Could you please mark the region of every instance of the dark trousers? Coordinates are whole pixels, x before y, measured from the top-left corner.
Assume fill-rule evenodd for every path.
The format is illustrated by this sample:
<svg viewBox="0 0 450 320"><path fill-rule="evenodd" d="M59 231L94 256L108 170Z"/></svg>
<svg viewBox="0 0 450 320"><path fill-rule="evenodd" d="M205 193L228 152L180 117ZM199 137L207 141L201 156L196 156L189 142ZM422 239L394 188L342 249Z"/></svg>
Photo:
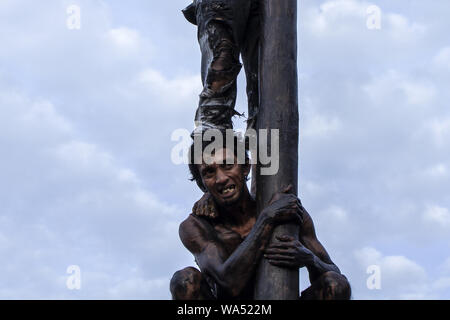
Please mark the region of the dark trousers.
<svg viewBox="0 0 450 320"><path fill-rule="evenodd" d="M197 125L202 125L203 129L214 128L224 129L233 127L231 118L238 113L234 111L236 100L236 79L242 66L238 59L241 55L246 74L248 103L248 125L252 128L257 112L259 103L258 82L260 21L258 0L195 0L193 6L195 21L198 27L198 40L202 55L201 72L203 87L195 119ZM226 69L218 69L213 67L216 61L222 58L228 61Z"/></svg>

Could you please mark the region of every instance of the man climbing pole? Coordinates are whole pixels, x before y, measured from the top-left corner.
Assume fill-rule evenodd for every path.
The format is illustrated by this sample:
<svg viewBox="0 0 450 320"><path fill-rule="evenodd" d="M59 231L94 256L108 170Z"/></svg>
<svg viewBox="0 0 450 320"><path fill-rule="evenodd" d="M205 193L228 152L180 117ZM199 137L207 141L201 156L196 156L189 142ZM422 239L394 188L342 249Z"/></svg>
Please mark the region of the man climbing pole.
<svg viewBox="0 0 450 320"><path fill-rule="evenodd" d="M312 219L297 197L299 116L298 106L297 53L297 0L195 0L183 12L186 18L198 27L198 38L202 55L202 77L203 87L195 117L196 127L192 135L194 140L189 167L193 178L205 194L194 206L191 215L180 225L180 237L187 249L194 255L200 270L190 267L175 273L170 284L173 299L299 299L349 299L351 294L349 282L341 273L317 238ZM210 129L224 131L233 127L232 118L236 113L236 79L241 69L241 54L247 78L248 112L248 128L257 129L258 140L266 140L267 129L279 139L279 153L270 157L278 157L279 171L271 175L263 175L260 158L253 172L256 183L256 195L249 192L246 182L250 169L249 162L238 163L237 146L240 142L236 137L231 150L226 142L213 152L206 152L203 139L194 139ZM299 294L299 270L305 266L310 274L311 286ZM201 149L201 157L195 160L195 149Z"/></svg>

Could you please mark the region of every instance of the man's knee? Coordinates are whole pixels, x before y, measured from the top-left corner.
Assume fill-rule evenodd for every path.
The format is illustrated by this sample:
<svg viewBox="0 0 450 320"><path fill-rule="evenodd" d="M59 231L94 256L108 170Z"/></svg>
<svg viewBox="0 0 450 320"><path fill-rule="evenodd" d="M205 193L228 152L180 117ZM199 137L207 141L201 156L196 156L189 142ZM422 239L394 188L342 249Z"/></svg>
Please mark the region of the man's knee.
<svg viewBox="0 0 450 320"><path fill-rule="evenodd" d="M321 281L323 288L323 299L328 300L349 300L351 297L351 288L349 282L345 276L335 272L332 271L324 273L321 277Z"/></svg>
<svg viewBox="0 0 450 320"><path fill-rule="evenodd" d="M182 270L175 272L171 280L170 285L170 289L172 296L173 300L195 300L200 299L201 292L202 278L202 273L193 267L189 267Z"/></svg>
<svg viewBox="0 0 450 320"><path fill-rule="evenodd" d="M239 50L236 44L231 28L225 23L218 20L214 20L207 25L209 45L212 51L212 60L208 68L208 74L206 78L206 85L212 90L217 93L221 93L229 88L236 79L242 67L241 63L239 61Z"/></svg>

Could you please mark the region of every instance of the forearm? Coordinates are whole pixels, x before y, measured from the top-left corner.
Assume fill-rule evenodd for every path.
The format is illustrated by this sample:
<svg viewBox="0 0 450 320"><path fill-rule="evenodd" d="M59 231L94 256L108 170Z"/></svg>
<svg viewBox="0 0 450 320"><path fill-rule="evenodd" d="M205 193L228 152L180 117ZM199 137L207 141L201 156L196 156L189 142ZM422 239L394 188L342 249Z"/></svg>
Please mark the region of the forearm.
<svg viewBox="0 0 450 320"><path fill-rule="evenodd" d="M315 255L314 254L312 260L307 266L307 267L309 274L311 282L312 282L318 278L324 273L332 271L340 274L340 270L339 269L335 264L331 263L326 263L320 259L320 258Z"/></svg>
<svg viewBox="0 0 450 320"><path fill-rule="evenodd" d="M238 295L246 285L248 281L252 276L259 261L265 249L269 242L273 230L273 226L269 219L262 213L247 237L223 264L219 277L222 281L224 285L232 295Z"/></svg>

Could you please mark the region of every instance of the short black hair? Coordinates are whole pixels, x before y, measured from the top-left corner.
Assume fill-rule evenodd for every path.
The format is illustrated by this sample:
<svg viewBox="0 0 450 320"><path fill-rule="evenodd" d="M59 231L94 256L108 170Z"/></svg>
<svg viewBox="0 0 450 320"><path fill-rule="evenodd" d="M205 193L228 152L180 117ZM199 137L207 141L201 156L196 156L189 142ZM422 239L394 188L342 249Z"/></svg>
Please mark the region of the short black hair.
<svg viewBox="0 0 450 320"><path fill-rule="evenodd" d="M190 181L195 181L199 187L205 193L207 190L203 183L199 169L199 165L195 162L195 140L190 147L188 158L189 156L189 169L191 176ZM233 133L233 152L235 157L238 158L238 150L244 149L245 161L245 165L250 163L249 153L248 140L242 138L239 134ZM213 142L214 142L214 136L211 141L206 141L203 139L201 139L202 147L202 155L205 148ZM227 147L226 139L224 137L222 146L225 150ZM227 137L225 133L221 136Z"/></svg>

